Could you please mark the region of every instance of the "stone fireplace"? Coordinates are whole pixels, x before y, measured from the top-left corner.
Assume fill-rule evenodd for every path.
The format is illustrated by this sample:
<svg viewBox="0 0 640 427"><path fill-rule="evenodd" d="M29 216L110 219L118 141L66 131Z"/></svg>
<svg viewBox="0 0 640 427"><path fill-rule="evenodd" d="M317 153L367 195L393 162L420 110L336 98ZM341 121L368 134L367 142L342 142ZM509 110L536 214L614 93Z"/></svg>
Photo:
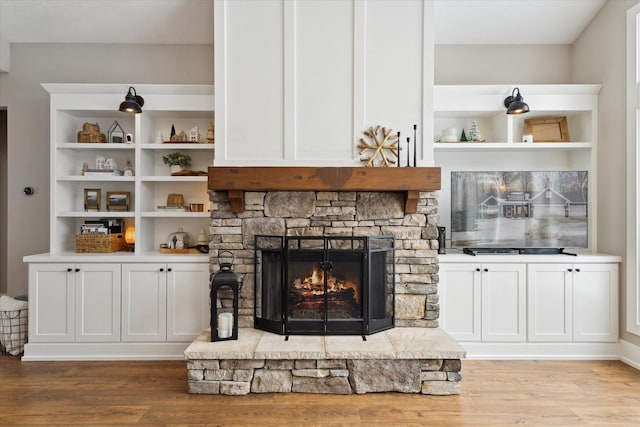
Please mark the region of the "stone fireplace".
<svg viewBox="0 0 640 427"><path fill-rule="evenodd" d="M231 251L234 255L234 271L242 276L242 286L239 307L239 327L254 327L255 290L255 236L266 235L278 236L333 237L393 236L395 240L395 326L437 327L439 311L437 288L437 195L431 192L421 192L418 198L417 213L404 214L404 198L401 193L389 192L278 192L246 192L245 197L245 212L233 213L226 192L213 191L210 196L213 205L210 232L210 245L212 249L212 265L214 272L218 267L217 252L223 250ZM222 299L221 307L230 306L231 301Z"/></svg>
<svg viewBox="0 0 640 427"><path fill-rule="evenodd" d="M239 340L210 343L207 330L184 352L188 360L190 393L243 394L254 392L364 393L374 391L393 391L429 394L456 394L460 392L460 363L465 351L438 327L438 230L437 191L440 187L440 168L212 168L208 171L211 205L210 241L213 273L219 269L218 252L231 251L234 257L233 270L242 277L239 305ZM346 307L367 294L353 270L361 271L362 250L371 240L392 241L393 256L375 259L376 277L384 276L382 305L378 302L372 319L357 319L361 307ZM279 294L264 304L264 268L275 270L267 273L281 282L285 275L293 271L290 282L299 284L290 301ZM348 319L349 329L340 331L339 318L327 322L328 287L335 285L354 300L340 303L340 315ZM347 247L358 248L346 261L351 272L332 279L335 283L329 284L328 273L336 251ZM308 294L319 284L313 284L314 264L325 270L322 280L322 297L302 305L295 304L303 289ZM300 262L295 268L285 270L270 264L269 259L283 259L290 244L295 249L322 246L320 251L294 251L293 260ZM284 337L264 331L287 334L282 324L283 318L307 318L292 327L307 336ZM362 341L362 326L377 323L379 331ZM223 309L231 306L232 300L221 296L216 303ZM322 312L311 308L322 299ZM327 333L327 328L338 329L337 337Z"/></svg>

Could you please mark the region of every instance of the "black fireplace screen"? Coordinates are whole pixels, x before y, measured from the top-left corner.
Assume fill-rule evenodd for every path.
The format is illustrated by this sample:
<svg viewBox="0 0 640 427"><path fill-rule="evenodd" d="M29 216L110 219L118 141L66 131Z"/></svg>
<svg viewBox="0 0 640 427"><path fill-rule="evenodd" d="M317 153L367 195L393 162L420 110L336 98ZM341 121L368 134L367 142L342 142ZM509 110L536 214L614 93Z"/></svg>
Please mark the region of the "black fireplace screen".
<svg viewBox="0 0 640 427"><path fill-rule="evenodd" d="M287 335L304 334L370 334L393 327L394 317L394 238L390 236L360 237L289 237L257 235L255 239L255 328Z"/></svg>

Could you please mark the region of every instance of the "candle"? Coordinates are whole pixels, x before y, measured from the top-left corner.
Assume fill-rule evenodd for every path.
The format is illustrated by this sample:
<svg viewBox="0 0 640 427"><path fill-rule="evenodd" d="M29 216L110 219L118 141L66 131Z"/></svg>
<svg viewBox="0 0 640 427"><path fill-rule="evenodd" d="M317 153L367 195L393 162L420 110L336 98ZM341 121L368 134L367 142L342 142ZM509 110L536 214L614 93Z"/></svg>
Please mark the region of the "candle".
<svg viewBox="0 0 640 427"><path fill-rule="evenodd" d="M407 144L407 165L405 166L409 167L410 165L410 138L408 137L406 138Z"/></svg>
<svg viewBox="0 0 640 427"><path fill-rule="evenodd" d="M220 313L218 316L218 338L227 338L231 337L233 329L233 313Z"/></svg>
<svg viewBox="0 0 640 427"><path fill-rule="evenodd" d="M397 167L400 167L400 147L401 143L400 136L400 132L397 132L397 144L398 148L397 157Z"/></svg>
<svg viewBox="0 0 640 427"><path fill-rule="evenodd" d="M413 125L414 135L414 162L413 166L416 167L417 165L417 149L416 151L417 146L417 142L416 133L417 125L415 124Z"/></svg>

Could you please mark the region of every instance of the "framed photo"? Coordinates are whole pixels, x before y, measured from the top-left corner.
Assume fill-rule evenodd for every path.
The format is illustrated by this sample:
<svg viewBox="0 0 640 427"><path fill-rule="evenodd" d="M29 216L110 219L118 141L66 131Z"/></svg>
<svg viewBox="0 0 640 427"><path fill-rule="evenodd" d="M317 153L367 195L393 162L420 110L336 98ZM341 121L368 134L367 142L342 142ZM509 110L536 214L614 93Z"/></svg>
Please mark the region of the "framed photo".
<svg viewBox="0 0 640 427"><path fill-rule="evenodd" d="M93 210L98 211L100 210L101 194L101 189L84 189L84 207L85 211Z"/></svg>
<svg viewBox="0 0 640 427"><path fill-rule="evenodd" d="M128 211L130 204L130 192L107 192L106 200L107 202L107 211L118 210L124 210Z"/></svg>

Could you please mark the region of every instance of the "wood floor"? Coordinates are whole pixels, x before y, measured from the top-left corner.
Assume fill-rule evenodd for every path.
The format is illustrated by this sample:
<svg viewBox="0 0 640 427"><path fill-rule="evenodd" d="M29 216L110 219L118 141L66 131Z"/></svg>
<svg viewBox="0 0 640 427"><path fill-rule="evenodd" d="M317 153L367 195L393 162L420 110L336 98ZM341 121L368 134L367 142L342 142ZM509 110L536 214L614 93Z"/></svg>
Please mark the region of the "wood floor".
<svg viewBox="0 0 640 427"><path fill-rule="evenodd" d="M518 424L563 426L584 425L612 426L617 425L640 425L640 371L616 361L463 361L462 395L456 396L430 396L393 393L341 396L298 394L274 394L239 396L219 396L189 395L186 391L186 363L181 361L153 362L21 362L16 357L0 356L0 425L209 425L232 426L416 426L421 425L444 426L494 426Z"/></svg>

